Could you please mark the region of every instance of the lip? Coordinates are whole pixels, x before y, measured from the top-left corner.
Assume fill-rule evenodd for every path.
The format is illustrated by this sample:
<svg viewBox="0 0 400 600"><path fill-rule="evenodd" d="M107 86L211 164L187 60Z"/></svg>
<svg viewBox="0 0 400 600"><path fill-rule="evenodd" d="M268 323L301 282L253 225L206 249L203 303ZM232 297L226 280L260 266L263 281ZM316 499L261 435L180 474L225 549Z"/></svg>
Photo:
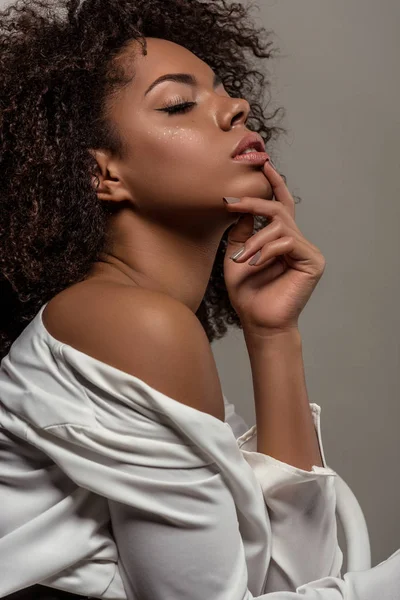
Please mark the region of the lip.
<svg viewBox="0 0 400 600"><path fill-rule="evenodd" d="M234 158L234 162L243 163L249 163L258 166L263 166L269 158L268 154L264 152L252 152L243 155L239 155Z"/></svg>
<svg viewBox="0 0 400 600"><path fill-rule="evenodd" d="M247 149L253 147L256 149L257 153L265 153L265 145L264 141L258 133L254 132L253 133L249 133L244 136L239 142L236 146L232 153L231 157L235 158Z"/></svg>

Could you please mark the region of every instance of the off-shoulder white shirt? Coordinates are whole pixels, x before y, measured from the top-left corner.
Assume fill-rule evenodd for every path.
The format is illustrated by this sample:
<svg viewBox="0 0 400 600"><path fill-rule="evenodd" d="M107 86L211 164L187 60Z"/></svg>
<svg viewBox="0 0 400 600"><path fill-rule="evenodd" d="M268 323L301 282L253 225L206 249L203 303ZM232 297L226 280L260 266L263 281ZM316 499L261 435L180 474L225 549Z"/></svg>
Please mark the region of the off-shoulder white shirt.
<svg viewBox="0 0 400 600"><path fill-rule="evenodd" d="M52 337L41 319L46 303L15 341L0 366L0 598L36 583L92 597L117 600L292 600L393 600L400 597L400 550L371 570L341 575L342 553L338 545L335 509L335 472L326 465L321 439L319 405L310 404L324 466L305 471L258 452L256 425L243 432L243 423L225 396L226 422L176 401L131 375L95 359Z"/></svg>

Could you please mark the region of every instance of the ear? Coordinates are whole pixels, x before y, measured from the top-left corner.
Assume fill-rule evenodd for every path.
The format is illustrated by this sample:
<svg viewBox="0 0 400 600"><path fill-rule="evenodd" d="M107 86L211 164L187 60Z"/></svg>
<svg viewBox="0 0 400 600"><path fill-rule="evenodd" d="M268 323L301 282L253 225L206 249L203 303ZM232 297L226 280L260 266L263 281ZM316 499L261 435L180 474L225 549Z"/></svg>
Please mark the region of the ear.
<svg viewBox="0 0 400 600"><path fill-rule="evenodd" d="M129 192L119 175L117 166L115 162L110 156L108 152L101 150L90 150L89 151L95 159L97 163L96 173L97 177L92 176L92 183L99 199L101 200L118 202L131 199Z"/></svg>

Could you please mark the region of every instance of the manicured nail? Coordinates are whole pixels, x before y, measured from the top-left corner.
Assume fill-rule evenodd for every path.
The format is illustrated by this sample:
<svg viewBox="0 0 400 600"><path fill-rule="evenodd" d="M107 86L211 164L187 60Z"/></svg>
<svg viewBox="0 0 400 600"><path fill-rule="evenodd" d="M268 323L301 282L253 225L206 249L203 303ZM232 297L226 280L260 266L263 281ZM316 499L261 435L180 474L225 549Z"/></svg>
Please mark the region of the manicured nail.
<svg viewBox="0 0 400 600"><path fill-rule="evenodd" d="M244 253L245 249L244 247L242 248L231 256L229 257L234 261L235 261Z"/></svg>
<svg viewBox="0 0 400 600"><path fill-rule="evenodd" d="M255 266L254 265L257 263L261 256L261 251L258 251L256 255L249 261L249 265Z"/></svg>
<svg viewBox="0 0 400 600"><path fill-rule="evenodd" d="M240 202L240 198L230 197L223 197L224 201L229 204L234 203Z"/></svg>

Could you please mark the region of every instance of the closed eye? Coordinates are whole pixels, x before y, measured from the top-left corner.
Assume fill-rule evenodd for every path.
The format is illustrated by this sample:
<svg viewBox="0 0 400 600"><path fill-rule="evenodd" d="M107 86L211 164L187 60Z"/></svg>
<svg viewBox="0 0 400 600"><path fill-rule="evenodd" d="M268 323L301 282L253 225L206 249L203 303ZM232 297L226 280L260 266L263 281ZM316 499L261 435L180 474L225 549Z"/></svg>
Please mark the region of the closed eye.
<svg viewBox="0 0 400 600"><path fill-rule="evenodd" d="M184 113L188 112L195 104L196 106L196 102L183 102L185 103L171 104L160 109L156 109L156 110L169 113L169 114Z"/></svg>

